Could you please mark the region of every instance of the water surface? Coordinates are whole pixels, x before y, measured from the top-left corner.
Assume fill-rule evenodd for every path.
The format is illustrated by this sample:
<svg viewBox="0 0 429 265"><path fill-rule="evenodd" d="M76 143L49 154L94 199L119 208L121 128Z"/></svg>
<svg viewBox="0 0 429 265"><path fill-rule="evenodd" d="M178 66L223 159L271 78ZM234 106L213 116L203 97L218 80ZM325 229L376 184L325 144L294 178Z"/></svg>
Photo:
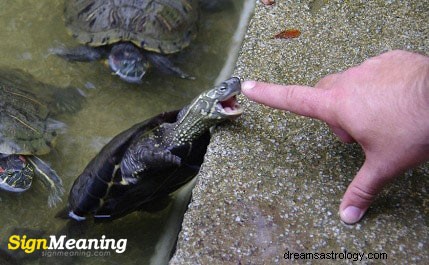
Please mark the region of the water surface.
<svg viewBox="0 0 429 265"><path fill-rule="evenodd" d="M186 104L201 91L209 87L214 83L226 61L232 41L232 37L236 30L245 0L234 1L234 9L211 14L203 13L199 25L199 33L196 40L184 52L177 56L177 64L184 70L198 79L192 81L166 76L152 72L145 77L142 84L128 84L111 74L108 68L100 62L84 63L70 63L50 54L49 49L54 47L78 45L76 41L67 33L63 21L63 1L57 0L34 1L24 0L0 1L0 65L23 69L42 81L59 86L76 86L86 93L87 101L83 109L74 116L61 116L60 119L68 124L68 132L59 137L55 150L48 155L41 157L53 167L62 178L67 194L74 180L81 172L89 161L112 137L136 123L163 111L179 108ZM165 229L164 225L172 209L171 205L159 213L135 213L114 222L95 225L91 224L83 237L90 238L99 238L104 234L108 238L126 238L128 241L126 254L116 254L112 250L110 256L104 257L79 258L79 264L146 264L154 252L157 241ZM21 194L13 194L0 191L0 248L7 248L7 239L14 228L30 228L50 233L57 233L63 231L66 221L54 218L55 214L66 204L66 195L63 199L63 203L52 209L47 207L47 194L40 182L34 181L31 190ZM44 264L48 262L56 263L54 258L39 258L26 256L28 264ZM57 262L66 262L67 258L59 258Z"/></svg>

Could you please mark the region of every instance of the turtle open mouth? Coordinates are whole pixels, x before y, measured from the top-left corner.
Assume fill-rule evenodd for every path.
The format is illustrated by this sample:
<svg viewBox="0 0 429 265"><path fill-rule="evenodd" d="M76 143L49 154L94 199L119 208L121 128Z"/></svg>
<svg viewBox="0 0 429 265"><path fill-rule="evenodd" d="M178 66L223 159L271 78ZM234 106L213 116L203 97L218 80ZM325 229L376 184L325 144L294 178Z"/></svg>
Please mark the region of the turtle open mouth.
<svg viewBox="0 0 429 265"><path fill-rule="evenodd" d="M220 113L221 113L226 116L233 118L237 117L243 113L243 109L241 107L238 103L236 96L238 93L237 94L233 94L229 97L223 100L218 102L216 107Z"/></svg>

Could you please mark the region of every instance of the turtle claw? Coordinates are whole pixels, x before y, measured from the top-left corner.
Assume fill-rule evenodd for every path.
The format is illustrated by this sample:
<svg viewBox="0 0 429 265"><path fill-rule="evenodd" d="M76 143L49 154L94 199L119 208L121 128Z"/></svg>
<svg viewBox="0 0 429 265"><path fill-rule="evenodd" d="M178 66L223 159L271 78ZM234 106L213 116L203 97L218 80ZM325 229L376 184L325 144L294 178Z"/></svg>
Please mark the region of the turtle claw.
<svg viewBox="0 0 429 265"><path fill-rule="evenodd" d="M49 207L54 207L58 203L62 201L61 197L64 195L64 189L62 183L62 181L54 170L48 165L36 156L28 156L27 159L32 164L39 179L49 191L48 202Z"/></svg>
<svg viewBox="0 0 429 265"><path fill-rule="evenodd" d="M62 201L62 196L63 196L65 191L63 187L56 186L51 189L50 194L48 197L48 205L51 209L52 208Z"/></svg>
<svg viewBox="0 0 429 265"><path fill-rule="evenodd" d="M189 75L185 73L183 73L179 76L183 79L192 80L196 80L196 77Z"/></svg>
<svg viewBox="0 0 429 265"><path fill-rule="evenodd" d="M53 97L52 104L54 104L54 106L55 110L61 113L62 112L74 113L81 109L83 104L85 100L85 95L83 91L79 89L72 87L66 87L68 88L60 89L54 92Z"/></svg>
<svg viewBox="0 0 429 265"><path fill-rule="evenodd" d="M160 71L165 74L177 76L184 79L194 80L195 78L182 70L178 67L174 65L172 61L164 55L159 54L150 52L146 53L145 54L145 55L152 64Z"/></svg>

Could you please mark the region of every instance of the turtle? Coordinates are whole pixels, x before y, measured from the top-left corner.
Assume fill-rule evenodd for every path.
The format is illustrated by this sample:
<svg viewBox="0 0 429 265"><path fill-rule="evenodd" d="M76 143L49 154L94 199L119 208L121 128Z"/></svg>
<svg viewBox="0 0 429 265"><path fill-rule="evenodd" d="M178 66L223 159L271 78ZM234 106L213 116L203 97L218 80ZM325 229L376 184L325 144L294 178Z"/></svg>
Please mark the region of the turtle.
<svg viewBox="0 0 429 265"><path fill-rule="evenodd" d="M66 126L63 122L53 119L53 115L67 112L72 113L80 109L84 100L84 96L80 90L72 87L61 88L38 81L30 74L19 69L4 67L0 67L0 189L12 192L23 192L29 189L36 175L49 190L48 203L51 208L60 201L64 191L61 179L53 169L37 156L49 153L53 147L58 134L65 132Z"/></svg>
<svg viewBox="0 0 429 265"><path fill-rule="evenodd" d="M200 7L215 10L227 5L232 0L161 0L157 1L137 0L68 0L65 4L64 14L66 26L73 36L83 45L72 48L52 48L53 53L71 61L93 61L107 58L111 70L122 79L131 83L139 83L151 64L162 72L178 76L185 79L195 79L173 64L166 55L176 53L187 47L196 35Z"/></svg>
<svg viewBox="0 0 429 265"><path fill-rule="evenodd" d="M57 217L68 218L77 221L83 221L89 218L97 221L112 220L122 217L132 212L149 208L155 203L162 200L191 180L199 171L210 140L210 128L227 120L236 118L242 114L243 110L238 103L236 97L241 91L240 78L233 77L202 93L189 104L181 109L162 113L135 125L112 138L90 162L74 182L70 191L67 207L58 213Z"/></svg>

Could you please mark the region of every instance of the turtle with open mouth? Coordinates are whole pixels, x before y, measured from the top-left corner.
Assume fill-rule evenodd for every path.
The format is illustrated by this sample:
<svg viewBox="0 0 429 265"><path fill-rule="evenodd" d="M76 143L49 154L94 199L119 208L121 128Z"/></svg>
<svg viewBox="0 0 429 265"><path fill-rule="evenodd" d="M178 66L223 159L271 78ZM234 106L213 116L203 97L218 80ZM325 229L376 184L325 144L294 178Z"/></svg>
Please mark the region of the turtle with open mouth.
<svg viewBox="0 0 429 265"><path fill-rule="evenodd" d="M188 105L179 110L162 113L132 127L116 136L94 157L74 183L71 189L67 209L61 214L78 221L92 217L98 220L109 220L119 218L137 210L143 210L157 199L164 198L191 180L198 172L203 161L210 139L210 128L227 120L234 119L241 115L243 111L236 99L241 90L240 79L233 77L202 93Z"/></svg>

